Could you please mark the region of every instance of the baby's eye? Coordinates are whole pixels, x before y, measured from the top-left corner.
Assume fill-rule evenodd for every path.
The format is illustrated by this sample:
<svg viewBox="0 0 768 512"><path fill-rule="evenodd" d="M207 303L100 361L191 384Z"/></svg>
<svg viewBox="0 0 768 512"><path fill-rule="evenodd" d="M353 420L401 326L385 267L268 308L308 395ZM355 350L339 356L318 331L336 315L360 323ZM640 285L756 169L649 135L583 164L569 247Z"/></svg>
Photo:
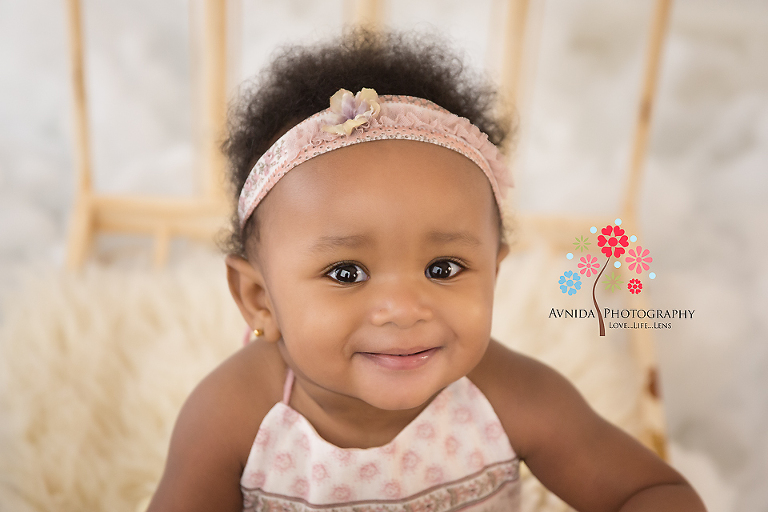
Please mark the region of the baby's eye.
<svg viewBox="0 0 768 512"><path fill-rule="evenodd" d="M427 277L433 279L447 279L455 276L465 268L455 261L447 260L439 260L429 264L425 272Z"/></svg>
<svg viewBox="0 0 768 512"><path fill-rule="evenodd" d="M351 263L342 263L332 268L327 274L330 278L342 283L355 283L367 280L369 277L365 271L358 265Z"/></svg>

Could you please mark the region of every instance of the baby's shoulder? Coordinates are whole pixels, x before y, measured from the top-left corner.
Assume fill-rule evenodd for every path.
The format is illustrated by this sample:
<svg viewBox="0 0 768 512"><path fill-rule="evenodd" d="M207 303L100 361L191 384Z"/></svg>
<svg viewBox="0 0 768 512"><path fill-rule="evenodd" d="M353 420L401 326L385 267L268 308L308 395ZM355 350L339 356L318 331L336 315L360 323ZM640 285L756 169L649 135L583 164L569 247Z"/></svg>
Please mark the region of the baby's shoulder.
<svg viewBox="0 0 768 512"><path fill-rule="evenodd" d="M542 384L549 384L563 377L552 368L537 360L507 347L495 340L491 340L488 348L480 363L467 375L470 379L491 401L500 399L504 399L507 406L511 403L521 407L527 400L532 398L531 393L542 390Z"/></svg>
<svg viewBox="0 0 768 512"><path fill-rule="evenodd" d="M535 359L506 347L492 339L488 349L479 365L467 376L483 392L499 418L516 453L524 459L526 454L535 451L564 411L569 410L577 415L593 414L575 387L564 377L554 369Z"/></svg>
<svg viewBox="0 0 768 512"><path fill-rule="evenodd" d="M257 341L240 350L216 368L193 390L183 406L173 431L165 470L149 510L242 510L242 499L239 484L241 474L260 423L269 410L282 398L282 381L285 376L285 365L274 347Z"/></svg>
<svg viewBox="0 0 768 512"><path fill-rule="evenodd" d="M244 465L254 438L263 419L269 411L282 397L282 384L285 378L286 366L273 345L256 341L244 347L222 363L200 382L190 395L183 407L178 420L176 430L192 430L198 443L225 443L226 447L218 446L218 450L224 448Z"/></svg>

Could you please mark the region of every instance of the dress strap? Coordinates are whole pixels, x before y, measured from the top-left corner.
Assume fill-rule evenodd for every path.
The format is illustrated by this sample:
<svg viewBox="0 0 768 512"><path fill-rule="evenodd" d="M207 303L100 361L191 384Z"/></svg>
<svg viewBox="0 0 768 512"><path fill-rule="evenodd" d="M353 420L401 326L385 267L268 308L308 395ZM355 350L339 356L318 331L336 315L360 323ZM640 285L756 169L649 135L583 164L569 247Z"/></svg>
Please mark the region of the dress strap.
<svg viewBox="0 0 768 512"><path fill-rule="evenodd" d="M286 380L284 384L283 397L282 403L288 406L290 399L291 393L294 380L294 374L290 368L289 368L287 373Z"/></svg>
<svg viewBox="0 0 768 512"><path fill-rule="evenodd" d="M249 344L252 340L251 339L253 332L250 328L250 327L246 325L243 335L242 342L243 346L245 346Z"/></svg>

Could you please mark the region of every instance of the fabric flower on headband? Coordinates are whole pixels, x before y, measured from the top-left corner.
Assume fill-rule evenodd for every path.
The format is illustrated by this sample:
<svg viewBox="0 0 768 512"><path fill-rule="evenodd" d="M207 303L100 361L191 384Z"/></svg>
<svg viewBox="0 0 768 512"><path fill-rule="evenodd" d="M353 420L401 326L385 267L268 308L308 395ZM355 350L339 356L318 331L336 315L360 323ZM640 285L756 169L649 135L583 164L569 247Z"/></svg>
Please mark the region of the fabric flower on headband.
<svg viewBox="0 0 768 512"><path fill-rule="evenodd" d="M380 110L380 106L378 102L378 95L375 90L367 88L363 88L355 95L346 89L341 89L334 94L330 99L330 110L337 116L334 120L337 124L326 125L322 127L323 131L340 135L349 135L358 127L368 122L379 115Z"/></svg>

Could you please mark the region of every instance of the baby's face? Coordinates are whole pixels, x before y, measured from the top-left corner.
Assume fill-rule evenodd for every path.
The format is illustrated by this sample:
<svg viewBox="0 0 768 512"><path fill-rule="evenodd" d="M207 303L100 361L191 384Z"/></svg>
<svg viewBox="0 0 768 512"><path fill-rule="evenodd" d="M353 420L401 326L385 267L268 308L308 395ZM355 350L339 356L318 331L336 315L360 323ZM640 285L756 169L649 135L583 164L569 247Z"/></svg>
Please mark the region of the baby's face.
<svg viewBox="0 0 768 512"><path fill-rule="evenodd" d="M467 374L480 360L489 342L494 284L498 265L506 250L499 250L498 220L490 185L480 169L463 155L439 146L413 141L389 140L359 144L328 153L301 164L281 179L259 207L260 237L257 259L265 280L267 297L282 336L281 351L288 364L308 384L333 393L355 397L383 410L417 408L446 385Z"/></svg>

